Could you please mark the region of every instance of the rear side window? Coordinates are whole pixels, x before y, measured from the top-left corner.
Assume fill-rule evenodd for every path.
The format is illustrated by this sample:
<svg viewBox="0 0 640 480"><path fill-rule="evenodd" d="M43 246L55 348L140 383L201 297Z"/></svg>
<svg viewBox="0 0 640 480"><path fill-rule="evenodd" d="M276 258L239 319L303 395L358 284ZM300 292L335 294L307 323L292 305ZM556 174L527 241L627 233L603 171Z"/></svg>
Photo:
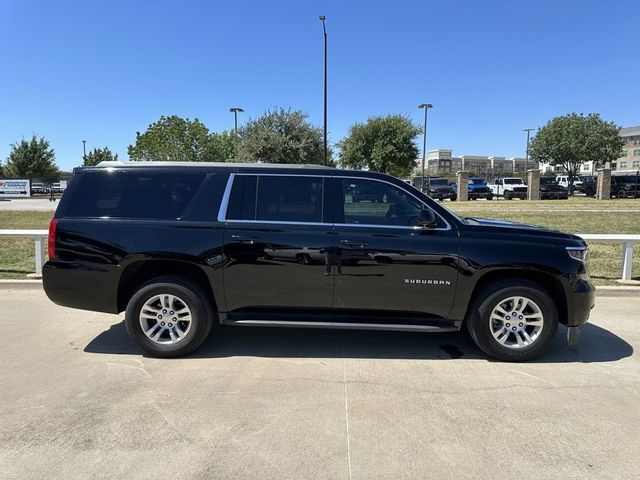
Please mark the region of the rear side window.
<svg viewBox="0 0 640 480"><path fill-rule="evenodd" d="M100 217L154 219L177 219L183 214L205 177L204 173L176 173L120 172L96 172L83 174L79 183L73 192L73 196L67 204L64 213L64 217Z"/></svg>
<svg viewBox="0 0 640 480"><path fill-rule="evenodd" d="M323 198L324 182L322 177L284 176L241 176L236 176L230 196L226 218L232 220L300 222L321 223L323 216Z"/></svg>

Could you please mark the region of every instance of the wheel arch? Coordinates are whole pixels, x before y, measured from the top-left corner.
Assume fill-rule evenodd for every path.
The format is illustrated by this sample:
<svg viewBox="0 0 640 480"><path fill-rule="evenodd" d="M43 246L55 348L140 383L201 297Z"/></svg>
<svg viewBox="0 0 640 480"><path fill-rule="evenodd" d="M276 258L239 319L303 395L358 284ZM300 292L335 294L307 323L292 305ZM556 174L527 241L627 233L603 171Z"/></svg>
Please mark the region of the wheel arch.
<svg viewBox="0 0 640 480"><path fill-rule="evenodd" d="M534 283L541 289L549 294L556 306L558 313L560 323L566 324L568 315L567 297L561 282L557 277L550 273L538 271L522 269L500 269L485 273L476 283L474 287L468 303L464 319L466 322L478 296L493 283L512 279L516 281L520 279Z"/></svg>
<svg viewBox="0 0 640 480"><path fill-rule="evenodd" d="M127 265L120 276L117 292L117 308L119 313L126 309L127 304L135 292L140 286L154 278L166 275L184 277L196 282L204 291L207 295L215 312L218 312L215 296L210 282L204 271L198 266L189 262L177 260L153 259L144 259Z"/></svg>

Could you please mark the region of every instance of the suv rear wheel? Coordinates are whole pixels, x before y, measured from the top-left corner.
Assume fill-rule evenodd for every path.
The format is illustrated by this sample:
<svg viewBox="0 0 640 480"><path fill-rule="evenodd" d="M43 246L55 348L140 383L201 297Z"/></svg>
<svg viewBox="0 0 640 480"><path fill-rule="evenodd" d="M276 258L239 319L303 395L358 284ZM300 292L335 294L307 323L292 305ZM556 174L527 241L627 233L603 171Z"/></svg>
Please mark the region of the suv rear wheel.
<svg viewBox="0 0 640 480"><path fill-rule="evenodd" d="M550 295L534 283L524 280L517 280L500 282L485 290L479 295L472 308L466 322L470 335L479 348L489 355L504 361L525 361L540 357L549 347L558 329L558 315L556 307Z"/></svg>
<svg viewBox="0 0 640 480"><path fill-rule="evenodd" d="M207 338L212 326L213 310L206 294L196 283L181 277L166 276L155 279L141 286L131 298L126 308L125 323L128 334L143 351L151 356L166 358L182 356L192 352Z"/></svg>

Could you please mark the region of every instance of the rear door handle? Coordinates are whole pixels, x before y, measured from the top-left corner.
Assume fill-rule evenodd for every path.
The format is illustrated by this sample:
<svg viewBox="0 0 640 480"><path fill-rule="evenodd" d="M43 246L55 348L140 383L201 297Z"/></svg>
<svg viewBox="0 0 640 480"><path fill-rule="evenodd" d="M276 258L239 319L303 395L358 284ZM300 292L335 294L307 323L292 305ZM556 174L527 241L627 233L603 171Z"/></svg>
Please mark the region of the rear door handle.
<svg viewBox="0 0 640 480"><path fill-rule="evenodd" d="M360 240L342 239L341 241L340 239L340 244L347 246L354 247L360 247L362 248L367 246L368 244L365 240Z"/></svg>
<svg viewBox="0 0 640 480"><path fill-rule="evenodd" d="M231 237L231 241L246 244L254 244L258 242L258 237L245 235L232 234Z"/></svg>

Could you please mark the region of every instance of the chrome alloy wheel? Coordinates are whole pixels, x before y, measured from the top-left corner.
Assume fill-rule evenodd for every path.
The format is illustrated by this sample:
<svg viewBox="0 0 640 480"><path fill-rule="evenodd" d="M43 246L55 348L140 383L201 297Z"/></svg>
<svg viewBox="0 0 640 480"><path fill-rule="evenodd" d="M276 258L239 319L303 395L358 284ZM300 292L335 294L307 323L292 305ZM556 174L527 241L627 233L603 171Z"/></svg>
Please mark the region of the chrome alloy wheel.
<svg viewBox="0 0 640 480"><path fill-rule="evenodd" d="M493 336L498 343L508 348L517 349L527 347L534 343L539 337L542 331L544 324L544 318L540 307L532 300L528 298L520 296L513 296L500 301L494 308L491 313L489 321L490 325L490 330Z"/></svg>
<svg viewBox="0 0 640 480"><path fill-rule="evenodd" d="M139 320L140 326L145 335L155 343L167 345L175 344L183 340L190 330L192 323L191 311L185 302L177 296L170 294L160 294L152 297L145 302L140 311Z"/></svg>

